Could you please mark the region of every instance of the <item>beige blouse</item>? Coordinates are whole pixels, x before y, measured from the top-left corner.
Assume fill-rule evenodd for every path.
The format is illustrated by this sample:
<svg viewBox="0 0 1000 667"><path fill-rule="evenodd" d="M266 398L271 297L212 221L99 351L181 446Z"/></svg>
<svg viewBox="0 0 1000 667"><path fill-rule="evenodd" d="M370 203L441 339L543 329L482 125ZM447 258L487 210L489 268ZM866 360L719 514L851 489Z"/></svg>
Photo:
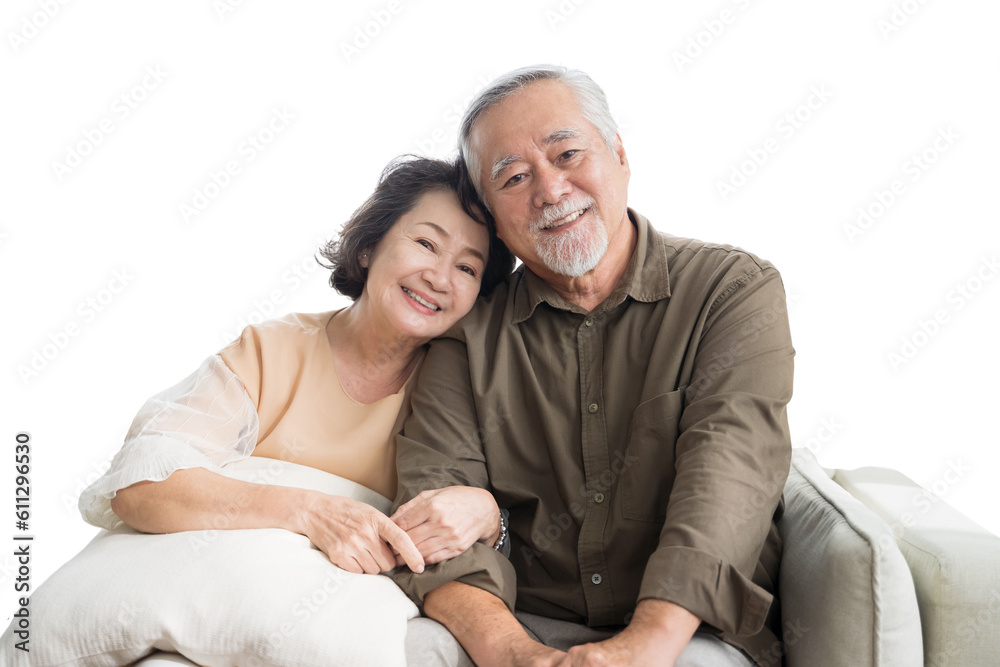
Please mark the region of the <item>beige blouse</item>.
<svg viewBox="0 0 1000 667"><path fill-rule="evenodd" d="M224 474L224 466L252 455L288 461L316 468L349 479L391 499L396 493L395 436L406 416L403 407L414 373L401 391L371 404L358 404L343 390L335 367L325 327L336 312L313 314L294 314L245 328L240 338L209 358L189 378L151 398L142 406L109 470L82 493L79 508L87 522L111 530L123 524L110 508L110 501L119 490L142 480L163 481L175 470L200 467Z"/></svg>
<svg viewBox="0 0 1000 667"><path fill-rule="evenodd" d="M395 494L396 484L394 436L405 390L368 405L355 402L343 390L334 363L325 328L334 313L295 314L246 328L239 339L218 353L230 369L240 377L256 409L260 425L258 439L253 455L289 461L316 468L355 481L391 499Z"/></svg>

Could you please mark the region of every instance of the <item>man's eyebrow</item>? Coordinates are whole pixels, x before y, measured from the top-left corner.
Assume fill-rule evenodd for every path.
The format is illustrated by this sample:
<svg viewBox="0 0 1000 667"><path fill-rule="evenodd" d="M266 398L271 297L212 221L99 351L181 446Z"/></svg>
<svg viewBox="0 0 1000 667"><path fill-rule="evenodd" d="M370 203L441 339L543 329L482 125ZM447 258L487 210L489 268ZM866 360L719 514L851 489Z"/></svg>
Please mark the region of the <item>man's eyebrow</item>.
<svg viewBox="0 0 1000 667"><path fill-rule="evenodd" d="M575 128L570 127L556 130L543 139L542 144L544 145L548 145L562 141L579 137L581 133Z"/></svg>
<svg viewBox="0 0 1000 667"><path fill-rule="evenodd" d="M569 127L559 129L552 132L542 140L542 145L546 146L551 144L581 136L581 132L577 128ZM502 174L507 167L521 159L521 156L514 154L503 157L496 161L493 165L490 176L490 181L495 182Z"/></svg>
<svg viewBox="0 0 1000 667"><path fill-rule="evenodd" d="M431 227L444 237L451 239L452 236L446 229L435 223L430 221L422 221L416 224L419 225L426 225ZM485 264L486 263L486 259L480 251L471 246L466 246L464 250L476 257Z"/></svg>
<svg viewBox="0 0 1000 667"><path fill-rule="evenodd" d="M492 169L491 168L490 181L492 182L496 181L507 167L521 159L520 155L508 155L494 162Z"/></svg>

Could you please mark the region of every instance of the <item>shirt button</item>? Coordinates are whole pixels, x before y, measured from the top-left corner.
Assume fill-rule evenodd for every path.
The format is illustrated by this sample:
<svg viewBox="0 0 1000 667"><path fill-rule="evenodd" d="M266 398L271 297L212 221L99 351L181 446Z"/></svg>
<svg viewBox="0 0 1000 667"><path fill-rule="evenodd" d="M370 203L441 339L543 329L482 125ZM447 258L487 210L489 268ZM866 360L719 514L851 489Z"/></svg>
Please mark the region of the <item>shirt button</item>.
<svg viewBox="0 0 1000 667"><path fill-rule="evenodd" d="M603 493L597 492L594 497L594 501L599 504L601 503L605 500L605 496Z"/></svg>
<svg viewBox="0 0 1000 667"><path fill-rule="evenodd" d="M597 404L593 403L589 405L588 409L591 414L595 413L597 412L599 408Z"/></svg>
<svg viewBox="0 0 1000 667"><path fill-rule="evenodd" d="M601 574L595 573L594 575L593 573L591 580L593 584L598 585L602 582L603 578L602 578Z"/></svg>
<svg viewBox="0 0 1000 667"><path fill-rule="evenodd" d="M591 327L592 326L594 321L593 320L592 318L588 318L585 320L585 324L587 327Z"/></svg>

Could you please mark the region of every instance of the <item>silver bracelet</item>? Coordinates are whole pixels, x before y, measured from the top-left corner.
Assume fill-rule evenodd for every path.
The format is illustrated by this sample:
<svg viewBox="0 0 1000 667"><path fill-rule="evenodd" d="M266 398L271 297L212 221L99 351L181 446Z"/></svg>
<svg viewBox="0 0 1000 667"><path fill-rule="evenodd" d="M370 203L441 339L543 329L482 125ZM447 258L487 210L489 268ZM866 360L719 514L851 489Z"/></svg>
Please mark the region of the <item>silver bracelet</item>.
<svg viewBox="0 0 1000 667"><path fill-rule="evenodd" d="M500 513L500 533L497 541L493 549L499 551L503 548L507 538L507 524L502 511Z"/></svg>

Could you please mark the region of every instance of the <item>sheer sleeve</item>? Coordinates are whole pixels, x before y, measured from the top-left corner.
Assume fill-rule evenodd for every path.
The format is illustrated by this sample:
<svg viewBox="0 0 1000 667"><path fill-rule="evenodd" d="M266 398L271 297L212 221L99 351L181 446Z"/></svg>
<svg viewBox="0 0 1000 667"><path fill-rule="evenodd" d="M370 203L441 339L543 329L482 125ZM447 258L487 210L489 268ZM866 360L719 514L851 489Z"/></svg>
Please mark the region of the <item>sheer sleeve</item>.
<svg viewBox="0 0 1000 667"><path fill-rule="evenodd" d="M90 524L112 530L124 524L112 511L110 502L119 490L141 481L162 481L176 470L200 467L220 473L223 465L249 457L256 445L259 426L256 408L241 380L225 363L219 355L212 355L192 374L176 385L152 397L142 406L132 424L122 448L114 457L108 471L81 493L79 507L84 519Z"/></svg>

